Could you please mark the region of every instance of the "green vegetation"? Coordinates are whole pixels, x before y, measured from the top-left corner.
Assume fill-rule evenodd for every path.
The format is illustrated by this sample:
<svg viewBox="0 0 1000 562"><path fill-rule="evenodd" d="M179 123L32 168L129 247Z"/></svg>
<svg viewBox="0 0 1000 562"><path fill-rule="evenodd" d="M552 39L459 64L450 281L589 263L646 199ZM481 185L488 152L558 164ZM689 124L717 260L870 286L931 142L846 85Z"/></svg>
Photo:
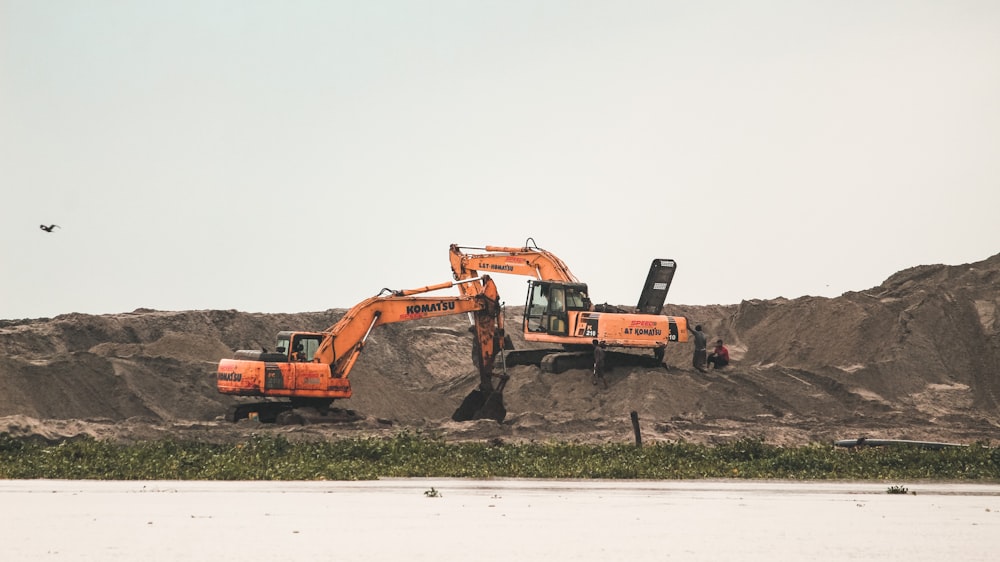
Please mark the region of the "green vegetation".
<svg viewBox="0 0 1000 562"><path fill-rule="evenodd" d="M126 445L84 438L49 445L0 433L0 479L230 480L356 480L389 477L669 479L730 478L761 479L839 479L893 481L919 479L1000 481L1000 448L982 444L938 450L902 447L844 449L817 444L789 448L769 445L758 439L746 439L709 447L681 442L649 444L641 448L628 444L589 445L562 443L449 443L428 435L406 433L390 438L359 438L328 442L293 442L282 437L255 436L242 443L224 445L197 442L153 441Z"/></svg>

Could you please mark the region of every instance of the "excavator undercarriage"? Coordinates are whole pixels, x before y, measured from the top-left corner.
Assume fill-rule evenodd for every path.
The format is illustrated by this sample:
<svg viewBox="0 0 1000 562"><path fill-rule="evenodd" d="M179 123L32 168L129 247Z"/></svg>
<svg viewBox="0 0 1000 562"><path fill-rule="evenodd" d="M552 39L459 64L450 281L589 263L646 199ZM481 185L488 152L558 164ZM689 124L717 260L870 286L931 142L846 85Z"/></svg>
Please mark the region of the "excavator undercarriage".
<svg viewBox="0 0 1000 562"><path fill-rule="evenodd" d="M592 349L582 350L568 350L560 348L550 348L548 349L526 349L507 352L506 365L510 367L521 365L530 365L538 367L544 372L557 374L573 369L593 369L594 357ZM624 352L608 350L605 356L605 363L608 368L621 367L633 367L654 368L663 367L662 356L656 352L649 354L641 354L633 352Z"/></svg>
<svg viewBox="0 0 1000 562"><path fill-rule="evenodd" d="M246 419L251 419L264 423L274 423L280 425L302 425L320 423L344 423L358 421L365 418L353 410L331 407L334 399L294 399L290 400L272 400L238 404L229 408L224 417L225 421L236 422Z"/></svg>

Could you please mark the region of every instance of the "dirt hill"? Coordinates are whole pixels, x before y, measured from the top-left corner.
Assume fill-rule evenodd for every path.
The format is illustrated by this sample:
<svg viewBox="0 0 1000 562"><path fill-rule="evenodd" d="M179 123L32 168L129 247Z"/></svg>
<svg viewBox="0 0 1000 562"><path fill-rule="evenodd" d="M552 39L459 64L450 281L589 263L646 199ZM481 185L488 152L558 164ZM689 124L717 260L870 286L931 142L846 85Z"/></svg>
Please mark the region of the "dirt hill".
<svg viewBox="0 0 1000 562"><path fill-rule="evenodd" d="M980 262L957 266L929 265L903 270L872 289L835 297L745 301L733 306L667 306L667 314L682 315L703 325L711 341L720 336L726 341L735 363L721 372L699 373L690 367L691 344L677 344L668 351L665 368L617 367L608 376L609 388L592 385L588 371L574 370L552 375L531 366L512 366L505 395L508 414L506 421L451 422L450 415L478 379L470 360L471 339L465 315L377 327L351 376L355 398L335 404L365 416L361 421L337 425L276 426L247 421L231 424L220 418L234 400L214 390L215 364L238 349L268 348L279 329L320 330L335 324L345 310L297 314L265 314L218 310L170 312L143 309L115 315L68 314L49 319L0 321L0 431L52 440L82 435L125 440L173 437L223 441L241 438L253 432L281 433L291 438L328 438L409 431L438 434L447 438L599 442L633 440L630 411L638 412L644 441L669 440L708 442L758 436L777 444L794 444L860 437L966 442L994 440L1000 428L1000 254ZM506 309L508 331L517 332L520 325L520 306ZM526 347L516 332L515 347Z"/></svg>

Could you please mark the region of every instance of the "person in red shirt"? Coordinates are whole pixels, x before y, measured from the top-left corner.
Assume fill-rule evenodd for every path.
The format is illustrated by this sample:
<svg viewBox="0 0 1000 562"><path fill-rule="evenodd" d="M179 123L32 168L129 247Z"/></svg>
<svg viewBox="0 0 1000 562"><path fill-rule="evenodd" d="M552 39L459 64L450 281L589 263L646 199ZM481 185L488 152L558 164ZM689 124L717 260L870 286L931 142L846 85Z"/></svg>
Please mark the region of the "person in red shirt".
<svg viewBox="0 0 1000 562"><path fill-rule="evenodd" d="M712 368L717 369L723 368L729 364L729 353L727 348L723 344L723 339L718 339L712 353L708 355L707 361L707 365Z"/></svg>

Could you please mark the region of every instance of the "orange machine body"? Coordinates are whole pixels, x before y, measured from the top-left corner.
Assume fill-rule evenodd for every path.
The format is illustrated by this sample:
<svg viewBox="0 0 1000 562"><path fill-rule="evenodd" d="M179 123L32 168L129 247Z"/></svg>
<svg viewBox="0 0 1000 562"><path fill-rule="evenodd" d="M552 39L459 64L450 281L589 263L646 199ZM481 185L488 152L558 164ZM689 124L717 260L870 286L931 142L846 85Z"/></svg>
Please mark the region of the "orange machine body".
<svg viewBox="0 0 1000 562"><path fill-rule="evenodd" d="M278 334L276 352L239 350L233 358L221 360L216 370L217 388L220 393L239 396L284 397L303 403L312 401L350 398L352 394L349 376L373 327L385 324L467 313L473 317L474 345L477 355L475 364L480 368L481 384L485 391L491 391L495 355L503 341L503 320L495 284L487 276L476 281L484 286L484 292L469 295L432 297L416 295L454 286L459 283L448 282L412 290L396 291L371 297L351 308L334 326L322 332L283 331Z"/></svg>
<svg viewBox="0 0 1000 562"><path fill-rule="evenodd" d="M531 277L524 309L522 329L525 341L558 344L568 347L591 345L594 340L621 347L662 349L669 343L685 342L689 339L687 318L659 314L676 264L671 260L654 260L647 283L650 292L645 289L636 312L606 305L594 305L588 293L587 285L579 281L562 260L550 252L534 246L515 247L501 246L486 246L478 249L481 253L467 254L464 247L452 244L449 257L454 278L458 281L474 279L482 272L501 273ZM462 295L474 294L482 286L474 282L460 285ZM649 307L643 306L654 286L660 304ZM669 275L663 280L654 278L653 271L661 265ZM658 311L654 314L641 312L648 309Z"/></svg>

